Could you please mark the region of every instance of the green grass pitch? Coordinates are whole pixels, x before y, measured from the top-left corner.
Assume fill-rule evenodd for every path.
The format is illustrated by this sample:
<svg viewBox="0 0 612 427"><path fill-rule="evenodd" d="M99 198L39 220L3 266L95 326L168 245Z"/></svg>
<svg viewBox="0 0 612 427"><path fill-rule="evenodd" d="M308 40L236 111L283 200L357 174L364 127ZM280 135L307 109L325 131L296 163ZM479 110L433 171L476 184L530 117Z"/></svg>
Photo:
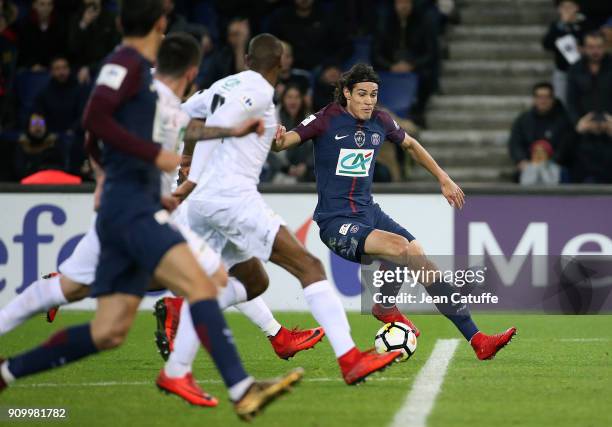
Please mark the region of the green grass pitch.
<svg viewBox="0 0 612 427"><path fill-rule="evenodd" d="M518 329L518 336L492 361L481 362L475 358L468 344L462 341L452 361L428 422L428 426L612 426L612 364L612 316L476 315L476 320L485 332L498 332L514 324ZM191 407L178 398L160 393L153 383L162 363L153 343L154 318L150 313L144 312L139 315L125 345L121 348L51 372L24 379L0 394L0 408L39 407L66 407L70 416L64 421L43 421L38 424L86 426L164 426L173 425L224 426L243 425L233 413L222 384L207 355L202 352L198 357L194 372L204 389L221 399L216 409ZM423 333L416 354L409 361L394 365L359 387L347 387L342 381L330 346L326 339L313 350L301 353L288 362L277 358L262 333L238 313L228 313L228 319L248 371L258 378L272 377L298 365L306 369L305 381L253 421L253 425L302 427L353 426L386 426L403 403L415 377L426 361L437 339L459 337L452 325L441 316L421 315L412 317ZM37 344L60 327L89 320L92 313L65 311L59 313L56 323L49 325L38 317L0 339L0 354L11 355ZM350 314L353 337L361 348L371 347L379 323L369 316ZM315 326L310 314L278 313L278 319L286 326ZM1 424L22 426L33 423L5 421Z"/></svg>

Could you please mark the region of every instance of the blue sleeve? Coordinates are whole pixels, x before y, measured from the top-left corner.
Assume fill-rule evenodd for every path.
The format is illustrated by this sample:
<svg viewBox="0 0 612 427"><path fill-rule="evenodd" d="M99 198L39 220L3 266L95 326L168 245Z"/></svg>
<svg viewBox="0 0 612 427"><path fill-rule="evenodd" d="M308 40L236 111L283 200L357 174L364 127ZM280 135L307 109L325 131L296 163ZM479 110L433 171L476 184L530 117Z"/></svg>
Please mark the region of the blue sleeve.
<svg viewBox="0 0 612 427"><path fill-rule="evenodd" d="M325 124L326 120L324 110L321 110L315 114L312 114L307 117L297 126L292 130L300 136L301 142L306 141L310 139L314 139L324 133L326 127Z"/></svg>

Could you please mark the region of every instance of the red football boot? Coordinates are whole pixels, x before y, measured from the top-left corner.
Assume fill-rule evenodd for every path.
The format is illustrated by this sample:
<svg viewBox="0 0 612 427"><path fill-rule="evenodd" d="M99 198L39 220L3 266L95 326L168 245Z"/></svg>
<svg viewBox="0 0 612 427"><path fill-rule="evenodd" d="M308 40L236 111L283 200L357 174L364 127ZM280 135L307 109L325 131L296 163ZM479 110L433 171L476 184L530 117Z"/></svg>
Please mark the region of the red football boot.
<svg viewBox="0 0 612 427"><path fill-rule="evenodd" d="M494 335L487 335L481 332L474 335L470 341L470 343L479 360L486 360L494 358L497 352L509 343L516 333L516 327L512 327L502 333Z"/></svg>
<svg viewBox="0 0 612 427"><path fill-rule="evenodd" d="M361 352L355 347L338 359L339 363L344 380L349 385L354 385L364 381L370 375L376 372L381 371L401 357L401 352L396 351L380 354L373 351Z"/></svg>
<svg viewBox="0 0 612 427"><path fill-rule="evenodd" d="M0 392L1 392L8 387L8 384L7 384L1 374L0 376ZM0 357L0 365L7 359Z"/></svg>
<svg viewBox="0 0 612 427"><path fill-rule="evenodd" d="M269 338L275 352L281 358L287 360L300 351L312 348L323 339L325 333L322 327L303 330L296 328L289 330L282 326L278 333L274 336Z"/></svg>
<svg viewBox="0 0 612 427"><path fill-rule="evenodd" d="M413 322L404 315L398 310L396 306L389 308L384 307L380 304L374 304L372 308L372 315L380 321L386 324L388 323L397 322L403 323L410 327L415 333L416 337L420 337L420 332Z"/></svg>
<svg viewBox="0 0 612 427"><path fill-rule="evenodd" d="M164 297L156 302L153 313L157 320L157 329L155 333L156 344L162 359L167 360L170 354L173 350L173 344L176 334L180 317L180 310L183 302L183 298L177 297Z"/></svg>
<svg viewBox="0 0 612 427"><path fill-rule="evenodd" d="M54 320L59 310L59 306L57 306L49 309L46 313L46 318L48 323L52 323Z"/></svg>
<svg viewBox="0 0 612 427"><path fill-rule="evenodd" d="M182 398L192 405L214 407L218 405L218 400L214 397L203 391L195 381L191 373L186 374L184 377L176 378L167 377L163 369L162 369L156 381L156 384L159 389L165 392L174 394Z"/></svg>

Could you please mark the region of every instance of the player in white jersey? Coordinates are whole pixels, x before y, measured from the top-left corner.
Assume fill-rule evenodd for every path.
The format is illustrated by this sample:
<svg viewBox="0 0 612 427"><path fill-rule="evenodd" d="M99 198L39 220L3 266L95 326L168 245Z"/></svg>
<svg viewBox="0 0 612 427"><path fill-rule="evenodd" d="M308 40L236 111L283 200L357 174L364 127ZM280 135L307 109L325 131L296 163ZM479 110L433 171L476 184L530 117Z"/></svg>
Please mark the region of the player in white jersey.
<svg viewBox="0 0 612 427"><path fill-rule="evenodd" d="M77 301L89 296L90 286L93 282L100 252L100 244L96 230L94 221L69 258L59 266L60 274L54 273L47 275L33 283L23 292L0 310L0 335L5 334L35 314L45 311L57 306ZM181 100L178 96L181 92L182 78L162 75L156 75L154 86L158 96L153 136L155 141L162 144L166 150L177 152L183 137L188 141L205 140L221 136L244 135L253 132L263 132L262 123L258 118L246 120L237 126L231 128L205 127L201 122L191 122L189 116L181 110ZM174 210L169 220L180 230L204 270L216 283L227 284L227 274L219 255L177 217L178 210ZM167 370L162 370L157 385L167 391L178 394L193 404L204 406L216 406L217 400L201 390L190 375L179 375ZM161 174L161 191L165 206L171 209L176 206L176 201L171 194L172 187L177 178L177 172ZM96 208L105 174L92 158L92 163L97 173L97 185L94 199ZM227 307L227 287L219 291L218 300L221 308ZM158 289L152 282L151 290ZM158 215L164 215L163 211Z"/></svg>
<svg viewBox="0 0 612 427"><path fill-rule="evenodd" d="M398 357L398 352L381 355L358 351L351 337L349 324L340 299L327 279L321 262L304 248L286 227L284 221L270 210L257 190L261 170L269 152L277 128L273 100L274 87L280 71L281 42L271 34L261 34L250 41L247 60L250 70L227 77L215 83L210 89L195 95L185 103L184 108L192 117L205 119L210 126L227 126L250 117L263 117L265 130L262 136L249 135L237 138L226 138L206 144L196 144L188 180L179 187L177 194L184 196L189 193L188 217L191 228L204 238L215 250L221 252L231 274L240 279L247 289L260 286L261 275L253 273L264 270L261 261L270 261L284 268L298 279L304 289L304 295L314 317L324 329L333 347L346 384L355 384L374 372L384 369ZM185 330L195 348L198 339L193 330ZM253 307L265 313L266 307ZM240 273L249 270L249 276Z"/></svg>

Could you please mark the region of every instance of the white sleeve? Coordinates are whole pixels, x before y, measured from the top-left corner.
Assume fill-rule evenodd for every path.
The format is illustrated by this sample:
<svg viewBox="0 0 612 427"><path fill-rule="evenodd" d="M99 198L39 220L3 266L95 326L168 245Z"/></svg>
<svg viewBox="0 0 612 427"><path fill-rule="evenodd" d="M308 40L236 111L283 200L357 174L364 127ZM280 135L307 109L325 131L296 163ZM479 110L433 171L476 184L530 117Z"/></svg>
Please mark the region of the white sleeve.
<svg viewBox="0 0 612 427"><path fill-rule="evenodd" d="M191 96L188 100L183 103L181 107L184 112L188 114L192 118L201 119L206 120L209 114L209 110L210 100L211 94L209 89L202 91L198 92Z"/></svg>

